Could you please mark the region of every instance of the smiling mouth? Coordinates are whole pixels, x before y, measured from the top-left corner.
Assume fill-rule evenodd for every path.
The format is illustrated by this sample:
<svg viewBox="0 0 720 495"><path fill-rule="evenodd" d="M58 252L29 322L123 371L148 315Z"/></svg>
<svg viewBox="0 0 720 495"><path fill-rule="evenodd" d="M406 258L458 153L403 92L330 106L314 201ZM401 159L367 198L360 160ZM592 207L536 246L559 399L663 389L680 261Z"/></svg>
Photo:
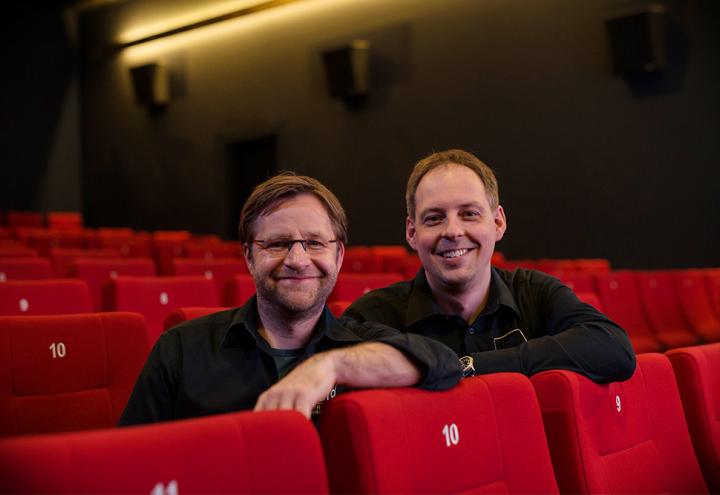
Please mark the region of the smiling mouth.
<svg viewBox="0 0 720 495"><path fill-rule="evenodd" d="M452 259L457 258L463 256L468 253L473 249L470 248L463 249L459 249L447 251L442 251L444 252L437 253L437 255L446 259Z"/></svg>

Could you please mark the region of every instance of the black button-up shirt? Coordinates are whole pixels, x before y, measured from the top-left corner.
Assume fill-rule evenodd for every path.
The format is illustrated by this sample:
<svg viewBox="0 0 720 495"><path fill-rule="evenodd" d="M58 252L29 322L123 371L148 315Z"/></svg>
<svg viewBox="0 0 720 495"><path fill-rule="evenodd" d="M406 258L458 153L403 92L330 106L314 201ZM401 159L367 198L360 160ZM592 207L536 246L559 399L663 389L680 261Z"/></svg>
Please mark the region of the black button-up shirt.
<svg viewBox="0 0 720 495"><path fill-rule="evenodd" d="M635 369L635 354L625 331L593 307L579 301L574 293L557 279L537 271L521 269L510 272L493 267L487 304L475 321L468 323L459 315L444 314L433 298L424 270L420 270L415 278L364 294L346 310L340 321L374 321L408 332L430 337L446 344L460 355L471 355L474 359L476 374L509 371L520 372L528 376L547 369L565 369L580 373L597 382L603 383L628 379Z"/></svg>
<svg viewBox="0 0 720 495"><path fill-rule="evenodd" d="M139 377L119 423L123 425L147 423L250 409L254 407L259 395L279 380L276 362L269 344L258 334L258 317L255 296L242 307L219 312L185 322L163 333L153 349ZM317 353L369 341L381 342L390 345L404 353L418 368L423 376L419 386L428 390L446 389L456 384L461 376L461 369L454 351L436 341L416 335L411 336L376 323L362 324L355 322L339 323L326 307L314 329L311 339L296 364Z"/></svg>

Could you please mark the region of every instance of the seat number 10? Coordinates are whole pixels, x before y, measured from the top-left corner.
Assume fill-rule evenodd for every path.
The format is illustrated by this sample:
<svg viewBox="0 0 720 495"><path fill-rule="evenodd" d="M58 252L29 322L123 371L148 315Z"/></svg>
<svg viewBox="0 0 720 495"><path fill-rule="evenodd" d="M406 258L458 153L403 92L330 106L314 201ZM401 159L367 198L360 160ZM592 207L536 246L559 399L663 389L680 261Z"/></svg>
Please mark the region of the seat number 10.
<svg viewBox="0 0 720 495"><path fill-rule="evenodd" d="M445 438L446 446L449 447L452 445L457 445L459 442L459 431L457 425L453 423L454 424L447 425L447 424L443 427L442 432Z"/></svg>
<svg viewBox="0 0 720 495"><path fill-rule="evenodd" d="M60 342L61 343L53 343L48 347L51 351L53 359L54 358L64 358L66 354L66 348L64 343Z"/></svg>

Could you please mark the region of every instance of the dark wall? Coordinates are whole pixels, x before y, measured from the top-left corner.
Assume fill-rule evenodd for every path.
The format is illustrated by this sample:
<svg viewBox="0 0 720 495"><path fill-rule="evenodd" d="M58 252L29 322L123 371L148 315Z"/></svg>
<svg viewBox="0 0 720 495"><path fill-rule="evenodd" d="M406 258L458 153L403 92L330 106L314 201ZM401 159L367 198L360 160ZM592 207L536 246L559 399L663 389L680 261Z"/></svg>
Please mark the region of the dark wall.
<svg viewBox="0 0 720 495"><path fill-rule="evenodd" d="M85 215L92 225L128 225L138 228L184 228L227 235L229 201L226 192L226 144L273 134L277 137L278 166L315 176L335 191L349 212L353 244L404 243L404 185L413 162L432 151L453 147L470 149L497 171L510 228L498 248L509 257L608 257L616 267L652 268L720 265L720 229L717 222L720 187L720 106L719 7L715 1L666 2L672 19L670 60L666 75L629 84L613 73L604 20L627 7L645 2L568 0L481 2L475 0L302 2L234 21L211 34L193 33L189 40L159 47L145 45L146 54L127 51L86 64L83 78ZM356 112L328 96L320 53L360 37L371 41L374 88L367 108ZM136 20L168 8L169 2L118 3L82 16L84 46L96 48ZM150 112L134 103L127 69L146 62L161 62L170 67L176 99L162 112Z"/></svg>
<svg viewBox="0 0 720 495"><path fill-rule="evenodd" d="M2 40L0 51L3 60L0 123L0 210L78 209L80 193L77 177L79 169L79 150L76 145L79 121L72 122L72 116L76 115L77 101L69 87L77 71L76 59L68 38L63 21L61 2L33 1L14 1L3 4ZM53 186L46 182L49 173L52 177ZM52 188L63 191L61 195L52 193Z"/></svg>

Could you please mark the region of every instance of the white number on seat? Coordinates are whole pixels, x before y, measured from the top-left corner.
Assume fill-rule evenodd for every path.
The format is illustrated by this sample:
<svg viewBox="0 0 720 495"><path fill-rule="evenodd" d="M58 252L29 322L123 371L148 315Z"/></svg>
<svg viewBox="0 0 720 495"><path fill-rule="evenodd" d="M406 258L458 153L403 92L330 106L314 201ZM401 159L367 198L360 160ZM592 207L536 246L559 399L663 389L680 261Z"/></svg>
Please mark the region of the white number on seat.
<svg viewBox="0 0 720 495"><path fill-rule="evenodd" d="M29 308L29 302L27 299L23 298L19 300L19 308L21 312L27 312Z"/></svg>
<svg viewBox="0 0 720 495"><path fill-rule="evenodd" d="M213 279L213 272L210 270L206 270L204 274L205 278L208 279Z"/></svg>
<svg viewBox="0 0 720 495"><path fill-rule="evenodd" d="M60 342L61 343L53 343L48 347L51 351L53 358L64 358L66 354L66 347L64 343Z"/></svg>
<svg viewBox="0 0 720 495"><path fill-rule="evenodd" d="M445 438L446 446L449 447L452 445L457 445L459 442L459 431L457 425L453 423L454 424L447 425L447 424L443 427L442 432Z"/></svg>
<svg viewBox="0 0 720 495"><path fill-rule="evenodd" d="M160 301L161 305L167 305L169 301L169 298L167 293L165 292L161 292L160 295Z"/></svg>
<svg viewBox="0 0 720 495"><path fill-rule="evenodd" d="M618 395L616 395L615 402L617 411L620 412L622 408L620 396Z"/></svg>

